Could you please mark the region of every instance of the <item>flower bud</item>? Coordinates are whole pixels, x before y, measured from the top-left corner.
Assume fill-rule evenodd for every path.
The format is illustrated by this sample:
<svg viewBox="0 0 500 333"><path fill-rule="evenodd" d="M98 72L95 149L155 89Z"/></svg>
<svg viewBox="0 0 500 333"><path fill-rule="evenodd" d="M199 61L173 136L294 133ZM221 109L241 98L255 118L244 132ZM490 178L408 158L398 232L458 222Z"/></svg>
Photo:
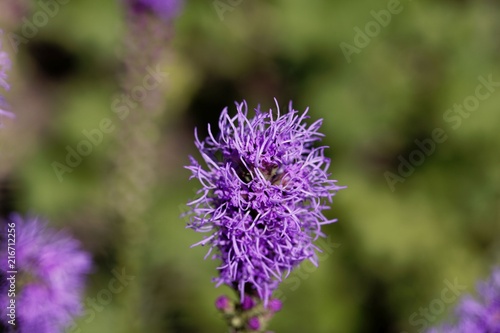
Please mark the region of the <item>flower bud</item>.
<svg viewBox="0 0 500 333"><path fill-rule="evenodd" d="M278 299L273 299L269 301L267 308L272 312L277 312L281 310L282 308L282 302Z"/></svg>
<svg viewBox="0 0 500 333"><path fill-rule="evenodd" d="M225 313L229 313L233 311L234 309L234 305L230 299L227 296L223 295L217 298L215 302L215 307L220 311Z"/></svg>
<svg viewBox="0 0 500 333"><path fill-rule="evenodd" d="M251 317L248 321L248 328L255 331L259 330L261 326L260 321L258 317Z"/></svg>
<svg viewBox="0 0 500 333"><path fill-rule="evenodd" d="M245 296L241 304L242 309L245 310L249 310L255 306L255 303L253 299L249 296Z"/></svg>

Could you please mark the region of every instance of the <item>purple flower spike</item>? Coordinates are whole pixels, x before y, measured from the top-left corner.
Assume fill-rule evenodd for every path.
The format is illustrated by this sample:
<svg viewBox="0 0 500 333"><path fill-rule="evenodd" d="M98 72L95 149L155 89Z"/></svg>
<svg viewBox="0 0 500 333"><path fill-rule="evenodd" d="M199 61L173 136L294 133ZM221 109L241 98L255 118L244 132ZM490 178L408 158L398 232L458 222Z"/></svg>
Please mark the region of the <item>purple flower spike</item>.
<svg viewBox="0 0 500 333"><path fill-rule="evenodd" d="M214 279L217 285L225 284L239 291L241 300L251 297L259 297L266 305L273 292L285 276L304 260L309 259L317 266L316 247L313 242L319 237L324 237L320 226L337 221L325 218L323 211L328 209L337 190L343 188L336 185L336 180L330 180L328 172L330 161L324 154L325 146L314 146L325 136L319 132L321 120L306 125L307 110L301 114L290 106L288 112L282 115L277 111L262 112L258 107L253 116L249 117L246 101L236 105L237 111L236 116L230 116L227 107L220 114L218 134L209 128L209 136L201 141L196 133L196 145L206 165L202 165L191 156L191 165L186 167L202 185L197 198L187 204L191 206L189 227L199 232L211 234L196 245L210 245L207 257L216 248L216 253L212 258L221 260L218 277Z"/></svg>
<svg viewBox="0 0 500 333"><path fill-rule="evenodd" d="M2 247L0 251L0 275L3 281L14 276L16 286L15 299L8 295L9 285L2 285L0 293L1 320L5 322L5 326L12 327L7 321L12 320L6 315L11 311L7 308L13 299L15 300L16 319L15 323L19 333L59 333L72 324L73 317L82 314L81 300L84 289L85 276L91 270L91 260L89 255L81 250L77 241L62 233L57 233L47 228L45 224L35 219L24 220L19 216L13 216L9 222L7 231L9 235L15 233L16 244L7 248L7 236L3 234ZM15 263L6 259L14 254L15 258ZM11 271L18 271L14 275Z"/></svg>
<svg viewBox="0 0 500 333"><path fill-rule="evenodd" d="M455 311L455 323L443 325L442 327L432 328L428 333L500 333L500 268L496 268L489 281L480 283L477 288L479 295L479 300L474 299L472 296L468 295L462 299Z"/></svg>
<svg viewBox="0 0 500 333"><path fill-rule="evenodd" d="M175 17L180 11L182 6L182 0L127 0L132 8L136 13L140 13L146 11L150 11L159 17L166 21L168 21Z"/></svg>
<svg viewBox="0 0 500 333"><path fill-rule="evenodd" d="M260 321L258 317L253 317L248 320L248 328L255 331L259 330L261 326Z"/></svg>

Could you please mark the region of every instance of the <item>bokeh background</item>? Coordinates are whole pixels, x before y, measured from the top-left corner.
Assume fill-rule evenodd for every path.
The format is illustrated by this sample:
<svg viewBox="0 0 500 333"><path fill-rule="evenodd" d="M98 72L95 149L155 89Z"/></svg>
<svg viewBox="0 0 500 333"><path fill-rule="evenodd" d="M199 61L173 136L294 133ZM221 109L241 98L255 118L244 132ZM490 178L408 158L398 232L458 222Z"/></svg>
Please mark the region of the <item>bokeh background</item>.
<svg viewBox="0 0 500 333"><path fill-rule="evenodd" d="M3 47L16 61L10 74L12 90L6 95L19 119L2 128L0 166L0 206L3 217L14 211L44 216L54 227L69 229L95 257L94 272L90 277L86 297L96 298L119 270L136 278L106 303L77 321L79 332L136 332L187 333L224 332L226 327L212 304L219 294L232 294L228 287L215 288L211 281L217 262L202 259L207 248L189 248L203 236L185 228L185 203L194 197L199 184L188 180L188 154L198 156L193 143L195 126L204 134L208 123L215 125L221 109L245 98L251 107L272 108L275 97L285 110L291 100L298 111L310 107L311 118L323 118L324 143L329 146L332 178L349 187L339 192L327 216L340 221L324 228L329 240L323 243L319 269L305 262L279 290L285 306L272 322L274 332L417 332L437 323L451 311L456 302L438 304L447 281L467 287L461 294L474 293L476 281L485 278L500 261L500 86L494 86L492 93L456 126L443 118L448 109L474 95L481 76L500 83L500 4L495 1L401 1L397 7L401 12L390 15L390 22L356 44L356 27L362 30L374 19L372 11L387 10L395 1L314 1L284 0L262 1L188 1L173 23L155 22L151 31L147 19L134 26L120 2L93 0L70 0L32 36L13 48L10 35L24 36L23 26L41 9L39 2L1 0ZM73 168L58 178L53 162L65 163L68 146L74 148L85 138L82 131L96 129L103 119L110 119L113 129ZM163 83L121 119L113 102L141 82L147 67L167 73ZM398 175L400 164L419 148L414 140L428 140L436 128L441 128L447 136L422 163L390 185L387 172ZM357 46L357 51L346 57L341 43ZM419 310L434 306L427 318Z"/></svg>

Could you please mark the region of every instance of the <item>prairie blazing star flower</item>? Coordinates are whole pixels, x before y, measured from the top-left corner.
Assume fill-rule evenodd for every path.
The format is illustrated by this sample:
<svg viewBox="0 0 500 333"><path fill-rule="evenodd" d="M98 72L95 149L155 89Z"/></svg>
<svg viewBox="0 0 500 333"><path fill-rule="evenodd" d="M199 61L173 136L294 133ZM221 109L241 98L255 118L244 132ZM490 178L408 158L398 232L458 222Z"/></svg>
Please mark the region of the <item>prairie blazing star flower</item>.
<svg viewBox="0 0 500 333"><path fill-rule="evenodd" d="M46 228L46 224L36 219L25 220L19 216L13 216L8 223L7 234L15 234L15 244L8 243L7 239L12 239L12 236L3 235L2 247L0 251L0 277L2 274L2 283L13 276L15 281L16 326L12 326L8 321L12 319L7 316L9 312L8 306L11 299L8 295L9 285L2 285L0 296L1 317L6 327L16 327L18 333L59 333L72 323L73 316L80 315L82 311L81 300L84 288L85 275L89 273L91 266L91 260L89 255L81 250L79 244L76 240L61 232L57 232ZM15 263L6 259L15 253ZM14 276L10 271L18 271Z"/></svg>
<svg viewBox="0 0 500 333"><path fill-rule="evenodd" d="M243 305L247 296L264 301L265 308L273 292L292 269L307 259L317 265L317 247L313 242L319 237L324 237L320 226L337 221L326 218L323 213L329 206L335 193L342 188L336 185L336 180L329 180L328 168L331 161L324 156L325 146L314 146L324 135L319 132L322 121L318 120L307 126L305 121L309 118L306 111L301 114L290 106L288 112L281 115L278 107L276 116L272 111L262 112L257 108L253 117L249 117L246 101L236 105L237 111L236 116L230 116L227 107L222 111L219 121L219 131L217 135L209 128L209 136L201 141L195 131L195 143L207 167L204 167L194 158L190 157L191 164L186 167L202 185L197 198L187 204L191 207L188 228L211 234L196 245L210 245L207 256L215 249L214 259L220 259L219 274L214 280L217 286L225 284L238 291Z"/></svg>
<svg viewBox="0 0 500 333"><path fill-rule="evenodd" d="M469 295L465 296L461 301L455 310L455 319L454 324L446 324L441 327L433 328L427 333L500 333L500 267L494 270L489 281L479 283L477 287L479 297L478 301Z"/></svg>

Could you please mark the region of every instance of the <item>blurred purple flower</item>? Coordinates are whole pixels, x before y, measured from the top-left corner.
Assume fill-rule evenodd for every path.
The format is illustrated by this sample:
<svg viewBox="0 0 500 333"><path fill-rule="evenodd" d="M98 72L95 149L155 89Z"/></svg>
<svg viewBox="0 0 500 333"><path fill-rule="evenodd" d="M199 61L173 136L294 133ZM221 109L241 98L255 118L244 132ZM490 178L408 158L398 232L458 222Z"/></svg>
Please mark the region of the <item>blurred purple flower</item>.
<svg viewBox="0 0 500 333"><path fill-rule="evenodd" d="M317 147L313 146L325 136L318 131L323 121L319 120L310 125L306 125L307 110L301 115L290 105L287 114L273 116L273 111L262 112L257 107L254 117L249 118L246 101L236 105L238 113L233 117L229 116L227 108L222 111L219 121L219 136L214 136L209 125L209 136L201 142L196 132L196 146L199 150L207 167L203 167L191 156L191 165L186 167L203 186L198 192L199 197L187 204L191 206L189 227L199 232L212 234L193 246L211 244L207 255L215 248L218 252L212 257L223 262L218 268L219 276L214 279L217 285L226 284L239 291L241 301L247 295L260 298L266 304L284 276L307 258L317 265L317 247L313 242L319 237L324 237L320 226L337 221L327 219L321 211L328 209L334 195L342 187L336 186L336 180L330 180L327 172L330 162L324 155L325 146Z"/></svg>
<svg viewBox="0 0 500 333"><path fill-rule="evenodd" d="M500 267L494 270L489 281L479 283L477 288L479 295L479 301L469 295L465 296L455 310L455 320L454 324L446 324L440 327L430 329L427 333L500 333Z"/></svg>
<svg viewBox="0 0 500 333"><path fill-rule="evenodd" d="M245 297L241 304L241 308L244 310L248 310L252 309L255 305L255 304L254 300L250 297Z"/></svg>
<svg viewBox="0 0 500 333"><path fill-rule="evenodd" d="M162 19L168 21L174 17L180 12L182 5L182 0L126 0L133 11L137 13L141 13L147 11L153 12L156 15Z"/></svg>
<svg viewBox="0 0 500 333"><path fill-rule="evenodd" d="M0 85L2 87L6 90L7 90L11 89L7 81L8 76L7 75L7 71L9 71L11 67L11 63L8 54L5 52L0 50ZM0 49L2 45L0 41Z"/></svg>
<svg viewBox="0 0 500 333"><path fill-rule="evenodd" d="M7 53L3 51L3 47L0 39L0 86L4 88L2 89L9 90L10 86L7 81L8 77L7 73L11 67L11 62ZM2 124L1 121L1 117L4 116L10 118L14 118L14 114L8 111L9 107L2 95L0 95L0 128ZM3 34L2 30L0 30L0 36Z"/></svg>
<svg viewBox="0 0 500 333"><path fill-rule="evenodd" d="M9 233L15 230L15 268L9 267L7 241L3 242L0 251L0 275L12 276L8 271L17 270L15 278L16 284L16 326L19 333L59 333L72 323L73 317L82 314L81 298L83 294L86 274L90 273L91 265L91 259L89 255L81 250L78 241L61 232L56 232L47 228L45 223L35 219L24 220L21 216L15 215L8 221ZM7 316L9 299L6 285L2 285L0 296L1 315L2 321L6 322L11 319ZM6 277L2 277L2 281L6 281ZM7 322L5 326L12 327Z"/></svg>

